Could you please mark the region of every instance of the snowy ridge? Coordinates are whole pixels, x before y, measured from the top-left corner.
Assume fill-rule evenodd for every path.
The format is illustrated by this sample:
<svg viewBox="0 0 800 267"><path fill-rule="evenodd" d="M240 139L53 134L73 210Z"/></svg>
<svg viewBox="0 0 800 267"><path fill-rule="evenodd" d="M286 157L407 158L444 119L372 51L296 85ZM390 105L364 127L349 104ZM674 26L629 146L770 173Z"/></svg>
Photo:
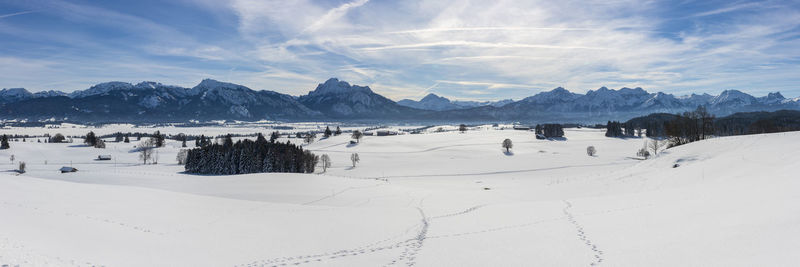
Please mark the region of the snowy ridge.
<svg viewBox="0 0 800 267"><path fill-rule="evenodd" d="M485 106L501 107L514 101L510 99L495 101L464 101L458 100L452 101L447 98L439 96L433 93L430 93L418 101L408 99L404 99L397 102L400 105L424 110L443 111L447 110L464 109Z"/></svg>
<svg viewBox="0 0 800 267"><path fill-rule="evenodd" d="M737 90L727 90L716 96L706 94L678 96L661 92L650 93L640 87L615 89L604 87L589 91L585 94L573 93L561 87L539 93L516 102L510 99L498 101L456 101L431 93L418 101L406 99L395 102L375 92L368 86L353 85L332 77L304 96L291 96L271 91L259 91L237 84L205 79L191 89L148 81L133 84L125 82L110 82L98 84L87 89L67 94L59 91L38 92L33 94L21 87L0 90L0 113L3 119L43 119L55 117L65 117L77 119L123 119L125 111L143 115L137 119L150 120L148 113L166 112L168 118L181 118L202 119L203 113L214 114L213 119L239 119L254 120L284 118L311 120L322 118L342 120L370 119L375 120L474 120L483 121L512 120L576 122L595 122L609 120L624 120L653 113L678 113L704 106L717 116L725 116L736 112L773 111L784 109L800 110L800 99L787 99L777 91L761 97L755 97ZM46 105L45 109L25 109L23 102L35 100L37 104ZM63 101L63 96L69 97L73 101Z"/></svg>

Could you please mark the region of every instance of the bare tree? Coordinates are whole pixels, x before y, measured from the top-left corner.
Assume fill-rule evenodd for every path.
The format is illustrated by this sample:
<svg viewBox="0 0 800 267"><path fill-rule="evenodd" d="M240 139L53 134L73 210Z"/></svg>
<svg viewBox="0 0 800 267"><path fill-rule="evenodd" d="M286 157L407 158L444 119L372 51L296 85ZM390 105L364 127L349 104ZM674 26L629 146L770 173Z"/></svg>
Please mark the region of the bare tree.
<svg viewBox="0 0 800 267"><path fill-rule="evenodd" d="M502 147L505 148L507 153L511 151L510 150L513 146L513 144L511 140L509 139L505 139L502 143Z"/></svg>
<svg viewBox="0 0 800 267"><path fill-rule="evenodd" d="M308 133L304 136L304 142L308 144L314 142L316 136L314 135L316 134Z"/></svg>
<svg viewBox="0 0 800 267"><path fill-rule="evenodd" d="M587 150L587 155L590 156L594 156L596 154L596 150L594 146L588 146L586 152Z"/></svg>
<svg viewBox="0 0 800 267"><path fill-rule="evenodd" d="M139 159L143 161L144 164L147 164L147 162L153 159L154 150L155 144L155 140L149 138L139 143L138 147L140 152L139 157Z"/></svg>
<svg viewBox="0 0 800 267"><path fill-rule="evenodd" d="M363 136L363 134L362 132L358 130L354 130L352 133L351 138L354 139L356 139L360 144L360 140Z"/></svg>
<svg viewBox="0 0 800 267"><path fill-rule="evenodd" d="M152 159L153 155L153 147L140 147L140 150L139 159L143 161L143 164L147 164L148 161Z"/></svg>
<svg viewBox="0 0 800 267"><path fill-rule="evenodd" d="M351 157L352 165L354 168L356 165L360 160L358 153L352 153L350 159Z"/></svg>
<svg viewBox="0 0 800 267"><path fill-rule="evenodd" d="M323 168L323 172L326 172L327 168L331 166L331 161L330 157L326 154L323 154L321 157L321 162L322 166L321 167Z"/></svg>
<svg viewBox="0 0 800 267"><path fill-rule="evenodd" d="M649 143L649 147L653 152L653 156L657 156L658 154L658 152L661 146L661 142L657 139L652 139Z"/></svg>

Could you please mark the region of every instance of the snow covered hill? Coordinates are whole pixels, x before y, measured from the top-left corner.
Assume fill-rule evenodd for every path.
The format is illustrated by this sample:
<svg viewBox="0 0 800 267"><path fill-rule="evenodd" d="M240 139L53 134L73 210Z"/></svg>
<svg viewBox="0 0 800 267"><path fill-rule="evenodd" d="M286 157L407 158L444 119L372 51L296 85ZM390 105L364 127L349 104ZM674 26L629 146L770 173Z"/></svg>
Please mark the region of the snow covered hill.
<svg viewBox="0 0 800 267"><path fill-rule="evenodd" d="M367 136L355 147L345 135L322 139L305 147L317 154L329 154L334 164L325 174L260 174L229 176L199 176L182 174L182 167L173 163L180 144L171 142L159 150L159 165L139 165L131 144L108 142L105 150L73 145L13 142L9 150L0 150L0 158L14 157L28 163L28 172L19 176L9 172L0 175L0 264L27 266L101 265L106 266L373 266L377 265L464 266L791 266L800 260L795 248L800 246L800 183L796 176L800 160L800 132L716 138L668 149L649 161L632 158L644 140L607 138L597 129L566 129L567 141L536 140L530 132L479 126L465 133L450 132L382 137ZM510 154L504 153L499 143L507 137L515 142ZM55 170L70 163L80 171L63 175ZM348 155L357 151L362 161L353 168ZM113 155L114 161L92 161L100 153ZM590 145L597 148L597 156L589 157L584 150Z"/></svg>

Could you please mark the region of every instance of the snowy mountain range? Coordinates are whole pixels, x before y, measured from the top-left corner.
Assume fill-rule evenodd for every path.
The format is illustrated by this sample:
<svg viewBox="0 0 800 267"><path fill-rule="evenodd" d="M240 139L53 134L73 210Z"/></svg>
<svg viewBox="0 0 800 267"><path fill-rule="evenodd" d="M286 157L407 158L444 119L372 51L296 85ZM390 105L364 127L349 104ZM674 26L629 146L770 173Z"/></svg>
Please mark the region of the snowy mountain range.
<svg viewBox="0 0 800 267"><path fill-rule="evenodd" d="M0 119L23 119L38 120L49 119L79 121L124 122L156 122L198 120L282 120L299 121L318 120L425 121L468 121L601 122L607 120L623 120L652 113L675 113L691 110L702 104L719 117L737 112L770 111L785 109L800 110L800 98L789 99L777 92L761 97L755 97L737 90L727 90L716 96L707 94L680 96L659 92L650 93L641 88L623 88L616 90L602 87L584 94L574 93L560 87L516 101L509 100L480 102L474 101L453 101L431 93L418 101L406 99L396 102L372 91L369 87L353 85L332 77L305 95L297 97L266 90L253 90L245 86L207 79L192 88L165 85L155 82L128 83L124 82L110 82L98 84L87 89L69 93L50 91L32 93L22 88L0 89Z"/></svg>
<svg viewBox="0 0 800 267"><path fill-rule="evenodd" d="M500 107L509 103L513 102L513 100L509 99L497 101L452 101L447 98L436 95L436 94L431 93L418 101L408 99L404 99L397 102L397 104L404 106L425 110L440 111L471 108L483 106L491 106Z"/></svg>

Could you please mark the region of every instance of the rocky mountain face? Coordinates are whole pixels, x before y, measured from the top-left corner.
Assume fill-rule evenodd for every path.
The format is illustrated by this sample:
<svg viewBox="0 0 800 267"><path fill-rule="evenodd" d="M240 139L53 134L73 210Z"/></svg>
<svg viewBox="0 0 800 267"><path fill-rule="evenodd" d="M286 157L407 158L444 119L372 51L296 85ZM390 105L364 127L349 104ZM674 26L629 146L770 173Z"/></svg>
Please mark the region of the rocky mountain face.
<svg viewBox="0 0 800 267"><path fill-rule="evenodd" d="M394 121L508 121L549 122L602 122L608 120L623 120L652 113L677 113L694 109L701 105L706 106L709 111L720 117L737 112L770 111L785 109L800 110L800 98L788 99L776 92L762 97L755 97L737 90L727 90L716 96L705 94L699 95L677 96L660 92L650 93L641 88L623 88L616 90L604 87L582 94L574 93L560 87L516 101L506 100L494 102L454 101L431 93L419 101L405 100L395 102L374 92L369 87L353 85L334 78L320 84L306 95L296 97L271 91L256 91L244 86L207 79L192 88L165 85L154 82L131 83L115 82L102 83L85 90L69 93L50 91L32 93L22 88L0 89L0 119L59 120L112 122L156 122L198 120L285 120L292 121L347 120Z"/></svg>
<svg viewBox="0 0 800 267"><path fill-rule="evenodd" d="M323 114L327 117L333 119L355 120L368 119L386 120L411 119L424 115L424 111L400 105L393 101L387 98L375 93L368 87L353 85L335 78L331 78L324 83L318 85L315 90L311 91L307 94L299 97L298 101L304 105Z"/></svg>

